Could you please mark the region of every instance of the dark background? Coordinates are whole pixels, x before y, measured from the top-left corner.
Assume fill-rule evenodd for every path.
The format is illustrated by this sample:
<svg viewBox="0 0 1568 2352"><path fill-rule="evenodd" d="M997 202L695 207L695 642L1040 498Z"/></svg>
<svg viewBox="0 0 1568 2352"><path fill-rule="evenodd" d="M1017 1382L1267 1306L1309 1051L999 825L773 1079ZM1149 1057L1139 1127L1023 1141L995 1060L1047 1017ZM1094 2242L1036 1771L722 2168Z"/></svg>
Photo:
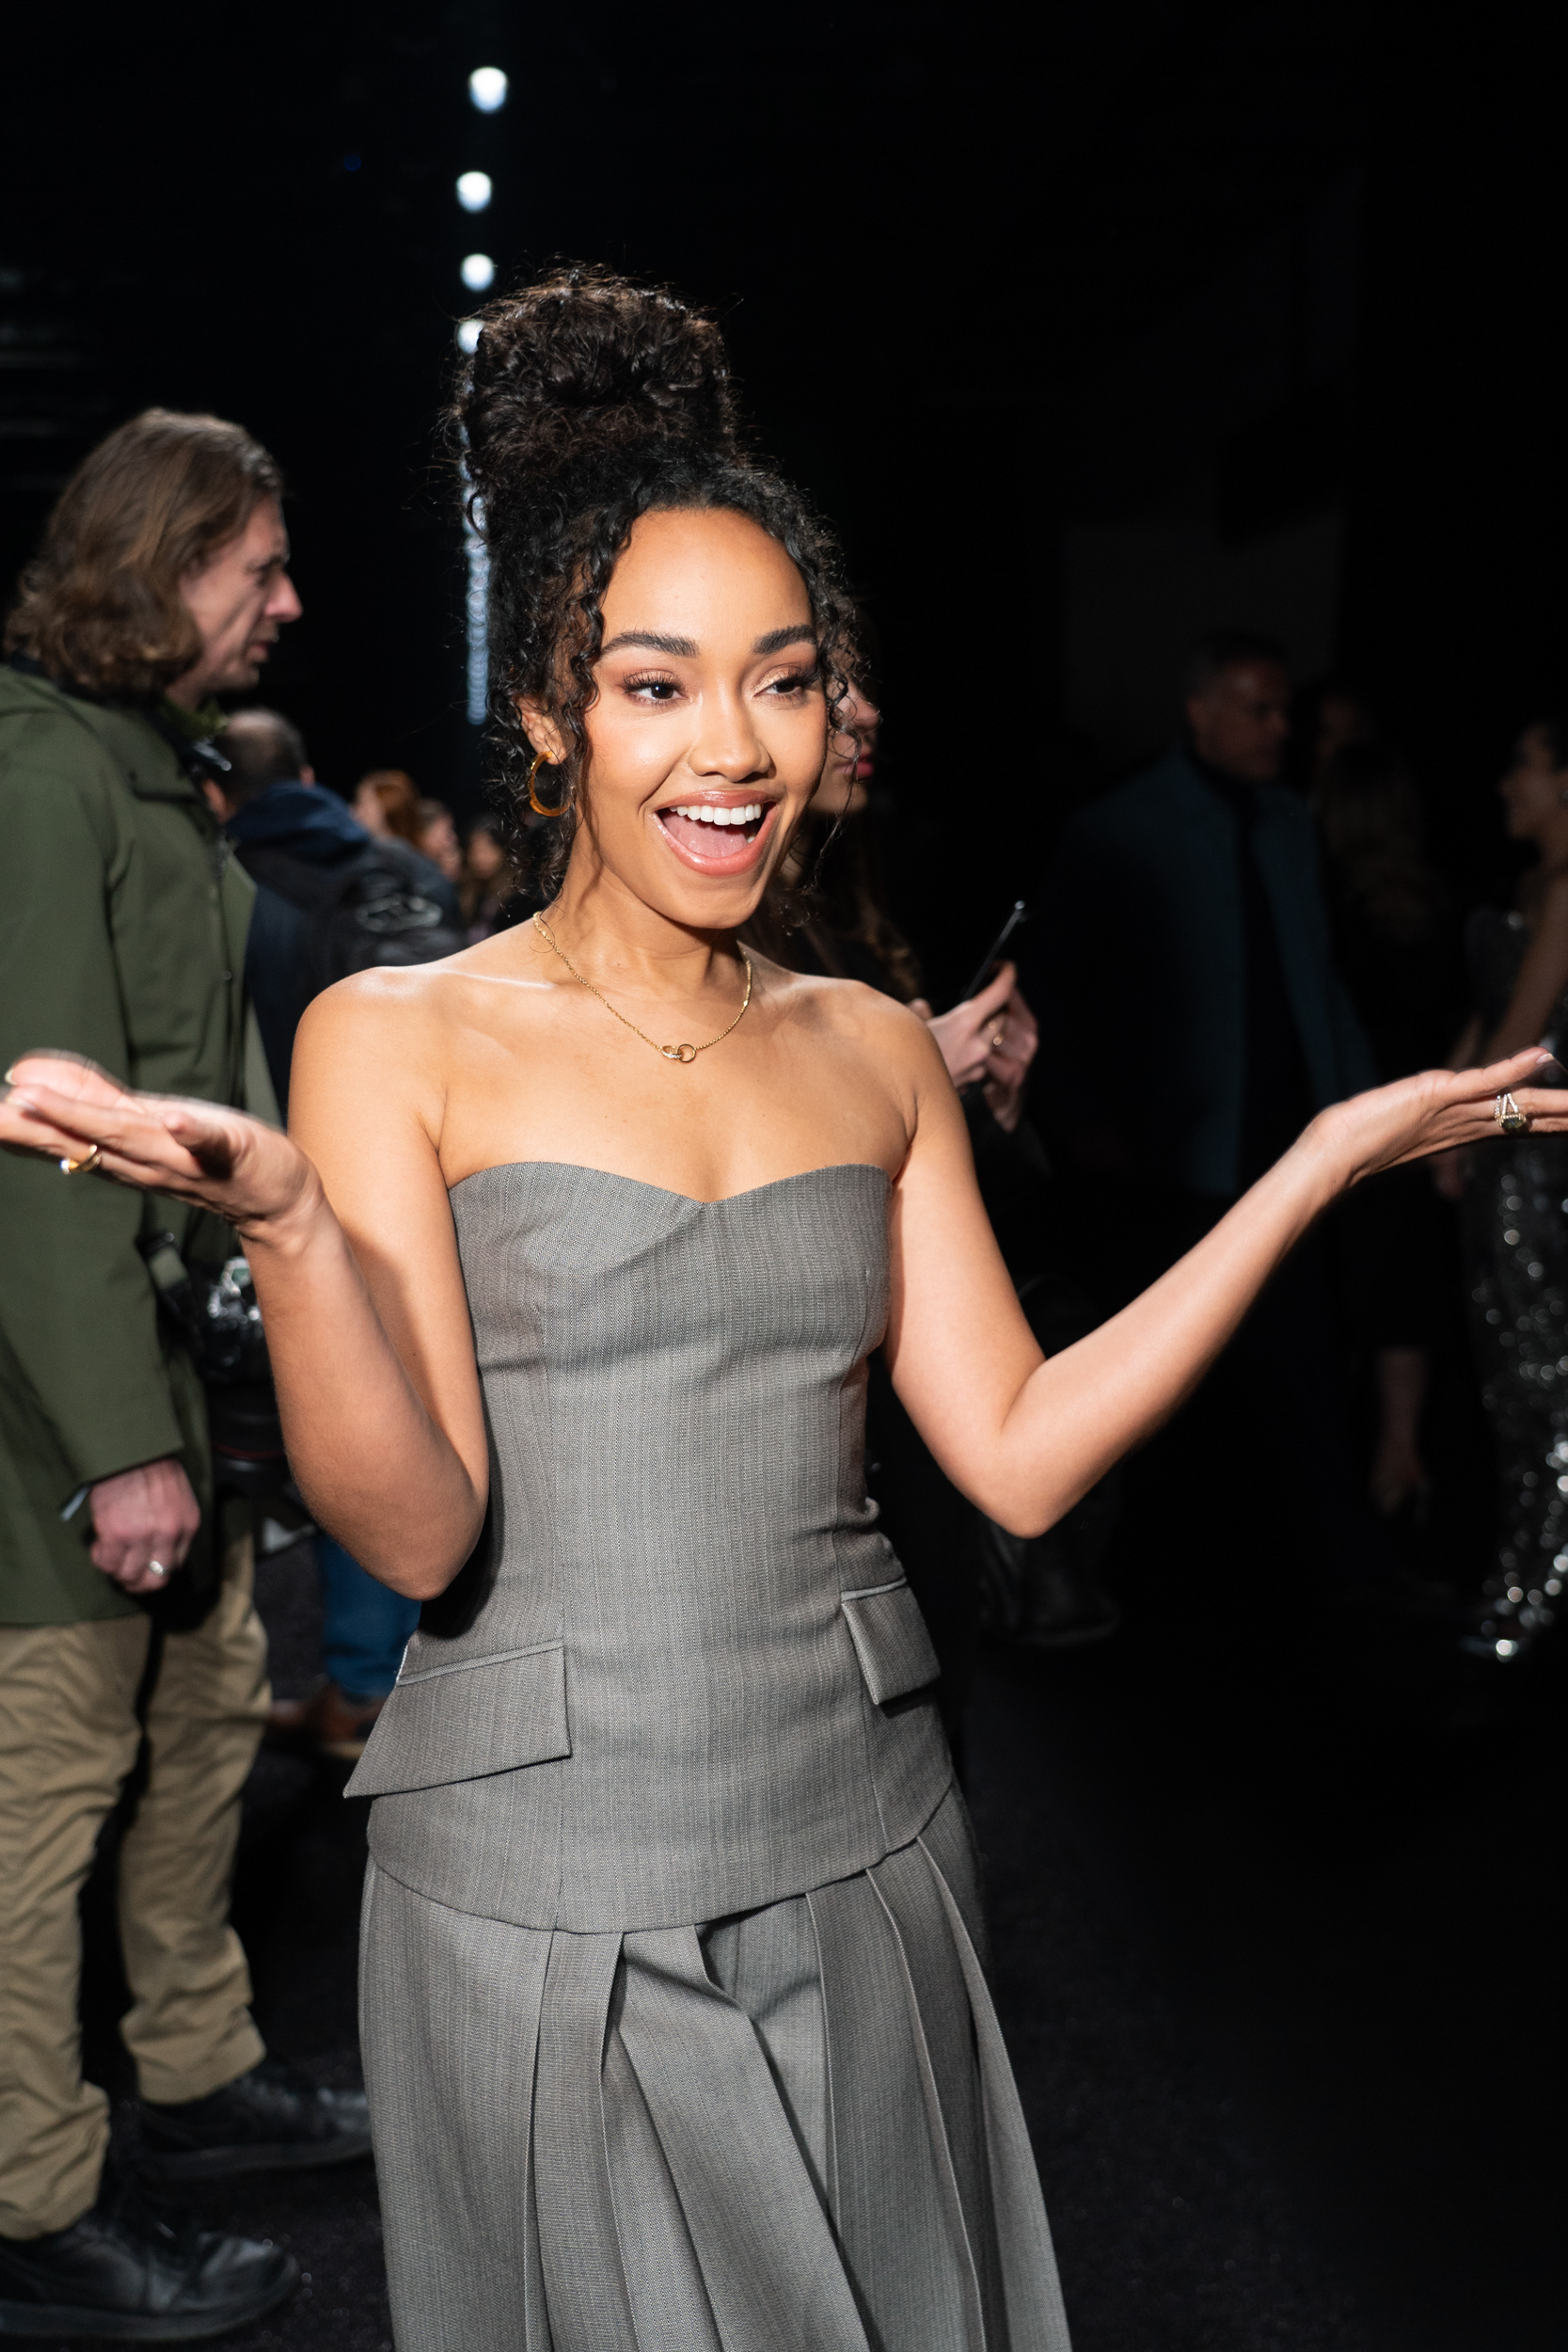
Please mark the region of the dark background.
<svg viewBox="0 0 1568 2352"><path fill-rule="evenodd" d="M71 464L103 429L152 400L240 417L283 461L305 620L288 633L261 692L300 721L328 783L393 763L462 809L478 805L479 745L463 714L462 542L432 432L464 311L459 257L487 249L507 279L562 252L665 278L721 315L763 438L840 523L881 642L896 903L942 997L955 992L1074 801L1160 745L1184 637L1223 620L1286 628L1303 671L1338 664L1414 755L1440 858L1465 903L1509 885L1491 785L1523 720L1565 703L1561 72L1541 12L1509 1L1455 20L1399 0L1062 0L1048 9L914 5L799 12L277 5L262 14L36 9L7 24L0 104L0 585L14 576ZM1119 1560L1126 1635L1076 1660L989 1659L970 1738L998 1935L1000 1999L1056 2220L1080 2352L1555 2352L1568 2342L1561 2275L1561 1677L1480 1695L1353 1626L1306 1634L1280 1599L1269 1514L1216 1492L1204 1558ZM329 2069L353 2066L349 1986L358 1829L332 1788L283 1794L261 1775L237 1899L268 2037ZM381 2352L374 2201L361 2175L235 2191L225 2216L295 2242L316 2284L254 2342ZM475 64L510 73L509 106L484 119L465 97ZM470 221L452 194L465 167L493 174L494 208Z"/></svg>
<svg viewBox="0 0 1568 2352"><path fill-rule="evenodd" d="M1564 691L1560 103L1541 14L1513 4L1472 12L1460 41L1416 6L1329 0L1059 0L1053 8L841 5L829 18L703 6L530 12L474 6L280 4L251 21L186 7L30 12L7 29L0 248L0 577L9 582L72 461L101 430L150 400L239 416L285 464L305 621L288 635L263 691L302 722L326 780L390 762L465 808L479 793L478 745L462 714L461 547L431 431L465 310L458 259L480 246L509 278L561 252L661 276L721 313L764 440L840 523L882 640L899 902L939 987L956 989L1073 798L1158 746L1183 636L1210 620L1284 620L1304 667L1342 662L1418 759L1444 863L1474 893L1506 876L1488 786L1520 721ZM481 61L508 71L510 103L489 119L467 104L467 72ZM494 206L469 219L452 194L462 168L492 173ZM1134 628L1130 610L1158 571L1159 609Z"/></svg>

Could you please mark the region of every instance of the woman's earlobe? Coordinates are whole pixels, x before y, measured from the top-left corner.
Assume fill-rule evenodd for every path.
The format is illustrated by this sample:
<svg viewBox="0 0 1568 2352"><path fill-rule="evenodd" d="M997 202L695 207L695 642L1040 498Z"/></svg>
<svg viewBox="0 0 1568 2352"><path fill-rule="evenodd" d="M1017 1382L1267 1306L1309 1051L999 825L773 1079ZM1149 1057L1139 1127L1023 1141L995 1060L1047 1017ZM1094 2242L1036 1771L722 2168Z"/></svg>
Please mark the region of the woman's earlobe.
<svg viewBox="0 0 1568 2352"><path fill-rule="evenodd" d="M566 743L553 718L532 698L519 694L514 697L514 705L524 731L539 763L554 767L562 764L566 755Z"/></svg>

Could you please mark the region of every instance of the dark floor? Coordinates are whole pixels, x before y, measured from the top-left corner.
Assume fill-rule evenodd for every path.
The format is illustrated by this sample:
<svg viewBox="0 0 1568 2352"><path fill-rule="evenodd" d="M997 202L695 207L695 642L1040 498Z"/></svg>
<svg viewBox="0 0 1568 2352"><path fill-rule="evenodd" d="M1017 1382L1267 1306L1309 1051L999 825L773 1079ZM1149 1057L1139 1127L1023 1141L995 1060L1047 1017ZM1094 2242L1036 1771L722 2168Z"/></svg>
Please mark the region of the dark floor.
<svg viewBox="0 0 1568 2352"><path fill-rule="evenodd" d="M1453 1676L1432 1636L1210 1590L1196 1610L1179 1580L1124 1541L1115 1571L1131 1606L1128 1630L1101 1648L1055 1657L993 1651L984 1663L971 1720L970 1781L989 1872L998 1997L1045 2177L1079 2352L1546 2352L1568 2345L1558 2121L1563 2074L1560 1783L1563 1673L1555 1666L1496 1689ZM343 1772L264 1756L252 1785L236 1903L268 2041L333 2080L352 2075L355 1909L362 1863L362 1808L340 1801ZM364 2163L334 2173L236 2183L201 2200L212 2222L273 2236L298 2255L308 2281L282 2313L229 2340L235 2351L375 2352L389 2345L374 2185ZM313 1601L304 1558L286 1556L264 1572L263 1597L285 1688L309 1672ZM95 2071L114 2077L113 1980L99 1904L89 2021Z"/></svg>

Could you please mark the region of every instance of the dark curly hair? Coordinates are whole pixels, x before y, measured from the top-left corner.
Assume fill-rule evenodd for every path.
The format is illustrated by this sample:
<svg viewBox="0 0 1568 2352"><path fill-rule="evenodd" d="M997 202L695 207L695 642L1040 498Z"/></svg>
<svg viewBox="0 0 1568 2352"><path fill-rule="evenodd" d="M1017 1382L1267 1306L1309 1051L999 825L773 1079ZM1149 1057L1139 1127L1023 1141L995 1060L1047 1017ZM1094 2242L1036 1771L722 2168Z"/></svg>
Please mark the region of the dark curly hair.
<svg viewBox="0 0 1568 2352"><path fill-rule="evenodd" d="M721 509L745 515L783 546L800 571L810 599L831 720L838 713L853 664L853 613L834 537L799 492L742 445L724 342L715 323L662 288L641 286L595 265L566 264L487 308L450 413L454 450L467 479L469 516L489 548L490 735L500 755L497 786L513 849L535 890L549 898L561 883L579 818L587 743L585 715L597 694L593 670L603 642L602 605L610 576L639 517L652 511ZM570 748L561 767L540 771L539 797L562 812L557 821L530 830L527 779L534 755L516 706L524 695L550 713Z"/></svg>

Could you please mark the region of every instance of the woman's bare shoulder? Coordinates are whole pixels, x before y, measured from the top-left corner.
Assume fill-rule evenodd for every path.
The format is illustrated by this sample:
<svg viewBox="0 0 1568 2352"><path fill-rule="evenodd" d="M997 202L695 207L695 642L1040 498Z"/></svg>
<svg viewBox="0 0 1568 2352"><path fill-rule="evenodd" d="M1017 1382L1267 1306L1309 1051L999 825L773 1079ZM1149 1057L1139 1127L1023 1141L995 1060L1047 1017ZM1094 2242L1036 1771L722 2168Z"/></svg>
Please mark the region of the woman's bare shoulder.
<svg viewBox="0 0 1568 2352"><path fill-rule="evenodd" d="M859 980L796 974L758 961L759 977L764 975L782 1019L810 1031L822 1042L865 1057L879 1073L895 1077L916 1090L939 1074L945 1083L946 1073L926 1021L898 1000Z"/></svg>
<svg viewBox="0 0 1568 2352"><path fill-rule="evenodd" d="M420 1026L433 1031L453 1023L466 1026L497 988L514 992L522 1002L534 993L543 998L551 986L528 955L512 948L504 936L487 940L451 956L418 964L372 967L335 982L313 1000L301 1023L321 1036L354 1038L392 1029L405 1038Z"/></svg>

